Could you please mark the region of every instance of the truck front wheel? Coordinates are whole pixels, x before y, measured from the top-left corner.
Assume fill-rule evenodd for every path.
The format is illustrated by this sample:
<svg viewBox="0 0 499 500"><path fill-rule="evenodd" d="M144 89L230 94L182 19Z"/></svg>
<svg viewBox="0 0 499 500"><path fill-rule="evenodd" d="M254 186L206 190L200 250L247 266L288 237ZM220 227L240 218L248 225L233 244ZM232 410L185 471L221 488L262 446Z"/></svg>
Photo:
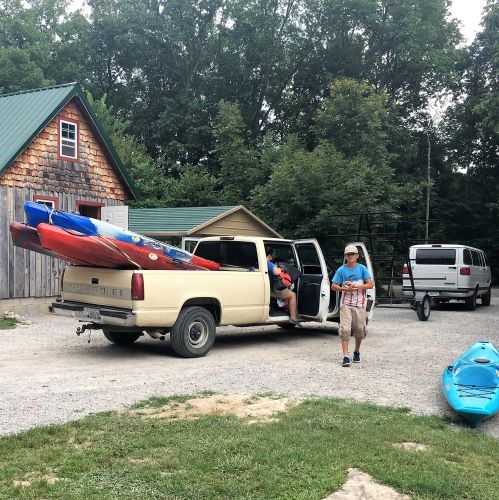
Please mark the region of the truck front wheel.
<svg viewBox="0 0 499 500"><path fill-rule="evenodd" d="M118 345L128 345L134 343L143 333L127 332L110 331L103 328L104 337L111 342Z"/></svg>
<svg viewBox="0 0 499 500"><path fill-rule="evenodd" d="M216 325L213 316L207 309L197 306L190 306L182 309L170 333L170 341L173 349L177 355L188 358L201 357L205 355L211 348L215 340Z"/></svg>

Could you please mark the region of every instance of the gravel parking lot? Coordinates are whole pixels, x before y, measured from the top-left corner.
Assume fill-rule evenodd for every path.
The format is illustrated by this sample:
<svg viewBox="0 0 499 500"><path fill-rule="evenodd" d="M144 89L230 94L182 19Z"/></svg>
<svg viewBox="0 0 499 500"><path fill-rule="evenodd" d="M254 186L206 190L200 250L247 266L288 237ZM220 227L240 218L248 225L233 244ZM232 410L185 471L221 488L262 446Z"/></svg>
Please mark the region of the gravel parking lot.
<svg viewBox="0 0 499 500"><path fill-rule="evenodd" d="M447 406L440 389L440 378L444 367L477 340L487 339L499 346L499 294L496 289L490 307L479 306L474 312L466 311L462 303L448 304L432 311L429 321L421 323L409 307L378 308L362 351L362 364L341 368L340 342L335 324L306 323L303 328L291 331L272 326L257 328L220 328L214 348L206 357L198 359L182 359L175 356L168 343L144 337L132 346L123 347L110 344L100 332L75 336L76 321L58 316L38 314L26 317L33 324L1 332L0 373L1 398L0 411L0 434L8 434L44 424L65 422L98 411L117 409L152 396L194 393L201 390L247 393L275 392L290 395L312 395L347 398L385 405L409 406L416 413L452 416L458 425L464 425ZM499 417L497 416L479 426L484 432L499 438Z"/></svg>

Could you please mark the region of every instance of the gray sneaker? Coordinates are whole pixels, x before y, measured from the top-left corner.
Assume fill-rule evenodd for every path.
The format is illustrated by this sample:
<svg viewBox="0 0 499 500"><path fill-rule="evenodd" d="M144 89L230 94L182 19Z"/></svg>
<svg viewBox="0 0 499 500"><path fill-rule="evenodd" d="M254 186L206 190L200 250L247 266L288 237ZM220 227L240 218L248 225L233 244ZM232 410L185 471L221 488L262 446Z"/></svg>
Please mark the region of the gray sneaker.
<svg viewBox="0 0 499 500"><path fill-rule="evenodd" d="M360 363L361 359L360 358L360 352L356 351L354 351L353 356L353 362L356 363Z"/></svg>

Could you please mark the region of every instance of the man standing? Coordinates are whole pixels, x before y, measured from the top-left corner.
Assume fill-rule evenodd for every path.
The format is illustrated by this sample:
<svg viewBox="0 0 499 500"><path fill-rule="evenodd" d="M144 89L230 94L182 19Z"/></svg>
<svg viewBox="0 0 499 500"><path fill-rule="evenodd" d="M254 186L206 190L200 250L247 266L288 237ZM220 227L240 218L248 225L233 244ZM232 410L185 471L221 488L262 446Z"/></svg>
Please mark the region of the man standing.
<svg viewBox="0 0 499 500"><path fill-rule="evenodd" d="M342 265L335 274L332 280L331 290L343 292L340 303L340 326L339 331L342 341L343 358L342 367L350 367L349 343L349 339L352 334L355 338L355 349L353 355L353 363L360 363L360 346L367 333L366 308L367 301L366 290L373 288L373 281L367 268L363 265L357 263L358 255L358 248L354 245L347 245L344 252L346 260L346 264Z"/></svg>

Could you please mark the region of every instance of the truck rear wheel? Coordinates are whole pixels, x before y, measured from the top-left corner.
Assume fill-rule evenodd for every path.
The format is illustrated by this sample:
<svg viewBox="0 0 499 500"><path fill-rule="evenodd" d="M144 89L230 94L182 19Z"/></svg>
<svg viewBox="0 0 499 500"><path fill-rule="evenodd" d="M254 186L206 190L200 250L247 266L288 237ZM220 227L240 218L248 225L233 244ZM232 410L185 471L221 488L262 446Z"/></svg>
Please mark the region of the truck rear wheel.
<svg viewBox="0 0 499 500"><path fill-rule="evenodd" d="M214 318L208 310L202 307L196 306L190 306L182 309L170 333L170 341L173 349L177 355L188 358L201 357L207 354L213 345L215 340L216 327Z"/></svg>
<svg viewBox="0 0 499 500"><path fill-rule="evenodd" d="M111 342L118 345L128 345L133 343L143 334L139 332L138 333L134 332L126 332L112 331L103 329L104 336Z"/></svg>

